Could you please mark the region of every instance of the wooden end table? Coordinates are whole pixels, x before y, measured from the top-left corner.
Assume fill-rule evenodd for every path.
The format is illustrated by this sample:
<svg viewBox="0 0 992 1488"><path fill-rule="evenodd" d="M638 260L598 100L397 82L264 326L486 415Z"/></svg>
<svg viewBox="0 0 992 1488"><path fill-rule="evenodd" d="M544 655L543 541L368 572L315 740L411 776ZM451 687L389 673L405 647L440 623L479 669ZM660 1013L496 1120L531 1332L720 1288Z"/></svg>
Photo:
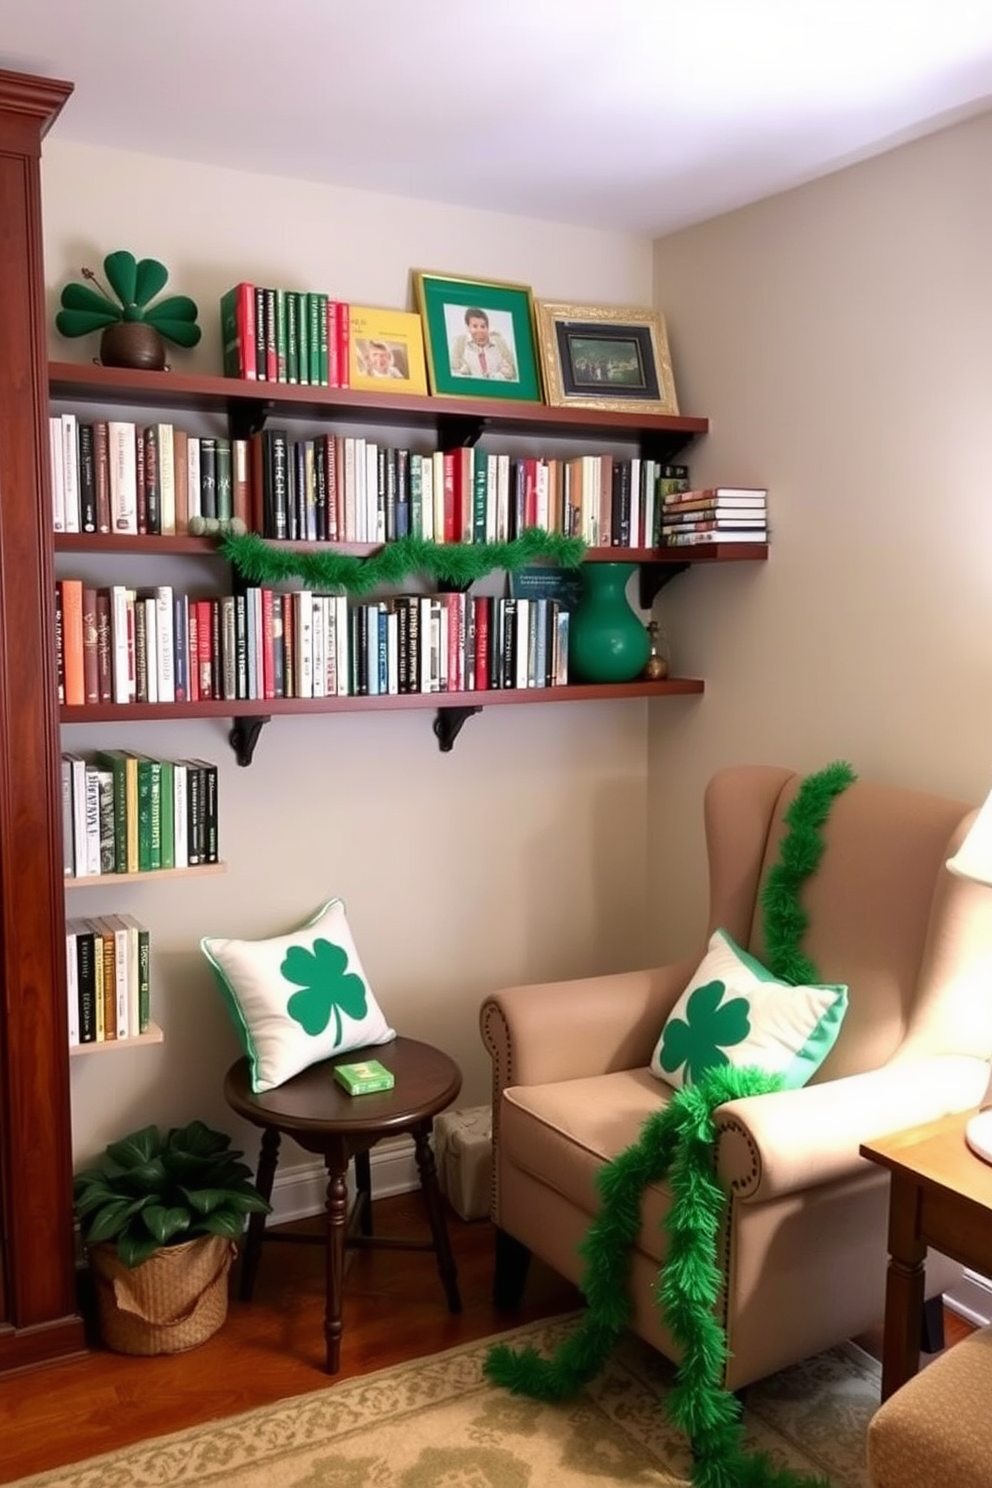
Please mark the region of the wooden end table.
<svg viewBox="0 0 992 1488"><path fill-rule="evenodd" d="M434 1250L450 1312L461 1312L456 1267L449 1239L430 1138L433 1117L454 1102L461 1088L461 1072L453 1060L432 1045L400 1037L389 1044L352 1051L314 1066L275 1089L255 1095L250 1088L248 1059L238 1060L227 1073L223 1094L233 1110L263 1131L256 1184L265 1199L270 1200L282 1134L287 1134L306 1150L321 1155L328 1171L326 1236L266 1232L265 1214L250 1215L239 1291L242 1300L251 1300L263 1239L326 1244L326 1371L335 1374L340 1367L345 1249L351 1246ZM424 1240L374 1236L372 1224L370 1150L379 1140L399 1134L411 1134L432 1238ZM333 1064L358 1061L376 1057L395 1074L395 1086L388 1091L351 1097L333 1078ZM356 1167L356 1201L349 1219L346 1175L352 1157Z"/></svg>
<svg viewBox="0 0 992 1488"><path fill-rule="evenodd" d="M885 1400L918 1371L924 1299L924 1266L928 1247L986 1275L992 1275L992 1166L975 1155L965 1144L964 1130L974 1111L970 1110L862 1144L861 1155L890 1170L888 1245L889 1252L884 1321L881 1400Z"/></svg>

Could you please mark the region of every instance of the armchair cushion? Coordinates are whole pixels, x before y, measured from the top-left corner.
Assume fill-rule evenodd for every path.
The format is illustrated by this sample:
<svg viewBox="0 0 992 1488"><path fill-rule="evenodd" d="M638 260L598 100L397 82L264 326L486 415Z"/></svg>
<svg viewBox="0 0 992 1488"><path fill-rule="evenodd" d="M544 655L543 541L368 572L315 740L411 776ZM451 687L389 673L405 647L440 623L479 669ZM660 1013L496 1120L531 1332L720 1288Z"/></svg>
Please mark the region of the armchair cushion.
<svg viewBox="0 0 992 1488"><path fill-rule="evenodd" d="M740 948L726 930L718 929L712 934L706 954L667 1019L651 1059L651 1072L675 1088L697 1081L706 1070L718 1065L753 1066L782 1077L785 1088L794 1089L806 1084L833 1047L847 1008L847 987L839 984L796 986L777 978L753 956Z"/></svg>

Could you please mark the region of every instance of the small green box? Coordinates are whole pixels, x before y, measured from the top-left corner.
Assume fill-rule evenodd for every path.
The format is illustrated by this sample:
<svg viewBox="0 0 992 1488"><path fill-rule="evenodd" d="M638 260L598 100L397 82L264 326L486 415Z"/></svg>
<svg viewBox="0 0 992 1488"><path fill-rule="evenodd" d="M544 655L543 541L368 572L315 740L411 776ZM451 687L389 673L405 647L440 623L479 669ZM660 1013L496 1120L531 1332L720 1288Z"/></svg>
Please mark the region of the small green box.
<svg viewBox="0 0 992 1488"><path fill-rule="evenodd" d="M395 1080L393 1073L377 1060L369 1060L360 1062L335 1065L333 1072L335 1079L352 1095L357 1095L385 1091L394 1088Z"/></svg>

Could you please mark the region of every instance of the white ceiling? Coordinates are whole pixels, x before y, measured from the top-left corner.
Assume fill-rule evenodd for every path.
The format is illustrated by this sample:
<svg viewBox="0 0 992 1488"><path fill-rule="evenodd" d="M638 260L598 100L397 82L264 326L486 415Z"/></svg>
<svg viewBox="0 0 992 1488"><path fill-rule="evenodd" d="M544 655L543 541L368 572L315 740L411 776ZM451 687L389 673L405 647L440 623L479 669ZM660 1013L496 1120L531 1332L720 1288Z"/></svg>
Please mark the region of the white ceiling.
<svg viewBox="0 0 992 1488"><path fill-rule="evenodd" d="M61 138L572 223L659 234L777 192L992 106L992 0L492 0L188 0L0 0L0 66L74 80L77 87L57 126Z"/></svg>

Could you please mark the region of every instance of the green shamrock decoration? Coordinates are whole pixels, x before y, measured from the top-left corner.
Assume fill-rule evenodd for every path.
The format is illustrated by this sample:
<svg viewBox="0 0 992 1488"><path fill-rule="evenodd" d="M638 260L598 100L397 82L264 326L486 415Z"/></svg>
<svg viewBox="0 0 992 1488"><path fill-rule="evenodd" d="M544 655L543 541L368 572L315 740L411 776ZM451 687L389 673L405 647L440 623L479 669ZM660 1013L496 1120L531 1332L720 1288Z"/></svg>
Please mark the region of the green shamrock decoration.
<svg viewBox="0 0 992 1488"><path fill-rule="evenodd" d="M56 317L57 330L66 337L78 337L120 322L146 322L163 338L187 349L197 345L202 333L196 322L197 306L189 296L171 296L153 305L149 304L168 282L168 271L159 261L150 259L137 260L130 252L119 250L104 258L104 271L119 304L103 289L92 270L84 267L80 272L96 289L75 283L66 284L61 293L61 308Z"/></svg>
<svg viewBox="0 0 992 1488"><path fill-rule="evenodd" d="M280 969L283 978L303 989L292 994L287 1003L287 1013L310 1037L317 1037L326 1029L333 1013L335 1021L334 1040L335 1047L342 1042L342 1010L351 1018L357 1020L365 1016L367 1009L366 989L362 977L346 971L347 955L342 948L322 938L314 940L312 952L300 946L289 948Z"/></svg>
<svg viewBox="0 0 992 1488"><path fill-rule="evenodd" d="M675 1018L668 1023L664 1031L660 1056L661 1068L672 1073L681 1065L685 1064L684 1079L688 1084L697 1083L707 1070L730 1063L723 1049L742 1043L750 1032L749 1005L744 997L735 997L720 1006L727 989L724 981L714 980L694 990L687 1002L685 1019Z"/></svg>

